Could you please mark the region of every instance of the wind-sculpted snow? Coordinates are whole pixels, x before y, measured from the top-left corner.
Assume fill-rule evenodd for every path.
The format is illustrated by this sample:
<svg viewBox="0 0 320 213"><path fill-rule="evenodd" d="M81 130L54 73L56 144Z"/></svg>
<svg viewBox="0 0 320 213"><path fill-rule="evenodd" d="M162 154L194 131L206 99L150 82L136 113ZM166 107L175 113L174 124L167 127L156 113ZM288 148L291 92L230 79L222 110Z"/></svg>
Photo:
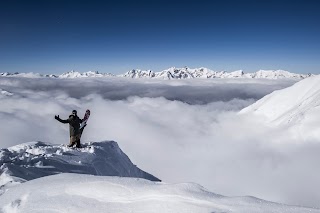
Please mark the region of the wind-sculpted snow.
<svg viewBox="0 0 320 213"><path fill-rule="evenodd" d="M5 213L18 212L30 213L39 212L52 212L89 213L93 212L98 213L107 212L128 213L126 212L139 213L160 213L193 212L191 213L205 212L209 213L216 212L258 213L263 212L284 213L282 212L299 213L303 212L316 213L320 212L320 209L315 209L284 205L265 201L252 197L226 197L212 193L197 184L190 183L170 184L153 182L141 179L133 178L103 177L75 174L59 174L30 181L12 188L0 197L0 210Z"/></svg>
<svg viewBox="0 0 320 213"><path fill-rule="evenodd" d="M77 149L69 148L64 145L57 145L41 142L31 142L18 145L0 150L0 180L0 188L6 188L6 186L14 184L13 182L22 182L45 176L61 173L73 173L88 174L104 176L139 177L154 181L160 181L157 178L141 170L133 164L127 156L122 151L116 142L110 141L98 142L84 144L82 149Z"/></svg>

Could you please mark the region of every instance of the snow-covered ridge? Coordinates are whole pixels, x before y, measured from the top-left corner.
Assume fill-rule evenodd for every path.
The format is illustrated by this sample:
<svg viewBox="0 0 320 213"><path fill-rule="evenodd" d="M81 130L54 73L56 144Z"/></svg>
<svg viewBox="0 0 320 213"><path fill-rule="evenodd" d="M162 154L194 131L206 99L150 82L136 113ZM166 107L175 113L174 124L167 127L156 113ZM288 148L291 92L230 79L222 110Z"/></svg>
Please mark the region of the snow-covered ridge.
<svg viewBox="0 0 320 213"><path fill-rule="evenodd" d="M119 77L132 78L165 79L185 79L202 78L206 79L215 78L253 78L276 79L280 79L287 78L300 80L312 76L312 74L297 74L282 70L260 70L256 72L252 73L245 73L241 70L231 72L219 71L214 71L204 67L192 69L187 67L181 68L170 67L170 68L159 72L155 72L151 70L144 70L134 69L127 72L123 74L115 76L115 75L108 73L100 73L97 71L94 72L92 71L82 73L74 71L67 72L60 75L45 75L34 73L0 73L0 76L9 77L22 77L37 78L41 77L58 78L73 78L96 77Z"/></svg>
<svg viewBox="0 0 320 213"><path fill-rule="evenodd" d="M159 179L141 170L130 161L126 154L122 152L117 143L113 141L106 141L102 142L96 142L84 144L84 148L78 149L69 148L64 145L57 145L41 142L31 142L18 145L0 150L0 195L1 193L1 188L16 182L22 182L45 176L61 173L76 173L97 175L104 176L110 176L133 177L143 178L154 181L159 181Z"/></svg>

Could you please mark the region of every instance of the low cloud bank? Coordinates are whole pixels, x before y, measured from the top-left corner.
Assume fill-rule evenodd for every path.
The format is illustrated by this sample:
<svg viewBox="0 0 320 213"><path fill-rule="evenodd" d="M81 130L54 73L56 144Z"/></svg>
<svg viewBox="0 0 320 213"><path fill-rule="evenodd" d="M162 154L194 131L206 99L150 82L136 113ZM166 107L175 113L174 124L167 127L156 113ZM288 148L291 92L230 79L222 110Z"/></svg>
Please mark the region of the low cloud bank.
<svg viewBox="0 0 320 213"><path fill-rule="evenodd" d="M213 102L221 101L225 102L234 99L259 99L275 90L281 89L290 86L296 82L292 80L280 80L254 79L202 79L180 80L172 80L170 81L158 80L126 79L120 78L100 78L78 79L37 79L0 77L0 88L6 90L19 93L23 91L40 92L46 92L50 95L54 95L65 94L72 98L80 99L92 94L100 94L104 99L113 100L123 100L133 96L154 98L159 97L163 97L169 100L175 100L187 103L192 105L197 104L207 104Z"/></svg>
<svg viewBox="0 0 320 213"><path fill-rule="evenodd" d="M264 199L286 203L313 206L319 205L320 172L318 168L320 144L315 140L306 139L303 143L286 129L267 126L256 117L236 114L239 110L251 104L257 99L275 90L287 87L295 82L289 81L238 81L234 80L184 81L163 82L159 81L136 81L112 79L106 80L93 79L89 80L50 80L7 78L0 78L0 89L14 94L10 96L0 95L0 134L1 148L24 142L37 140L55 143L68 143L68 127L54 120L54 115L58 114L63 118L67 118L72 109L77 109L81 117L87 108L91 110L92 114L83 135L82 141L115 140L134 163L144 170L168 182L197 182L217 193L228 195L253 195Z"/></svg>

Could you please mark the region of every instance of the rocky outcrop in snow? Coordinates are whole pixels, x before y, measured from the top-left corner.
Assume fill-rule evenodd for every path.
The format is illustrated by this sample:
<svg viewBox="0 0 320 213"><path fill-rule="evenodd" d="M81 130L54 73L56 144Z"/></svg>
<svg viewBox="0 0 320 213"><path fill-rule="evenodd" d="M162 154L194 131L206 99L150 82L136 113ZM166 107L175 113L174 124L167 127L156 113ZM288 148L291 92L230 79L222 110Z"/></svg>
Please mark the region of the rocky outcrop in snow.
<svg viewBox="0 0 320 213"><path fill-rule="evenodd" d="M138 78L153 78L155 74L154 72L150 70L144 71L138 69L134 69L132 70L131 70L122 75L119 75L119 77Z"/></svg>

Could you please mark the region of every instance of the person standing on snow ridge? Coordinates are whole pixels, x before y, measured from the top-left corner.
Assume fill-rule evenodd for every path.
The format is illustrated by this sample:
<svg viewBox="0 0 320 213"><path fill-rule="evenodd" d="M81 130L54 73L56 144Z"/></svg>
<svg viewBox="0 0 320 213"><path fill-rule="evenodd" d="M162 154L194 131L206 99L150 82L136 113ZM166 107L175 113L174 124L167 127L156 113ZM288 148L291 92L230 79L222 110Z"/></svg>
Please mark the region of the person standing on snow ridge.
<svg viewBox="0 0 320 213"><path fill-rule="evenodd" d="M71 115L70 115L68 119L64 120L59 118L59 115L55 115L55 119L62 123L69 123L70 138L70 142L68 146L68 147L72 147L76 144L77 149L78 148L81 148L80 139L82 131L80 129L80 124L84 121L77 116L77 111L75 110L73 110Z"/></svg>

